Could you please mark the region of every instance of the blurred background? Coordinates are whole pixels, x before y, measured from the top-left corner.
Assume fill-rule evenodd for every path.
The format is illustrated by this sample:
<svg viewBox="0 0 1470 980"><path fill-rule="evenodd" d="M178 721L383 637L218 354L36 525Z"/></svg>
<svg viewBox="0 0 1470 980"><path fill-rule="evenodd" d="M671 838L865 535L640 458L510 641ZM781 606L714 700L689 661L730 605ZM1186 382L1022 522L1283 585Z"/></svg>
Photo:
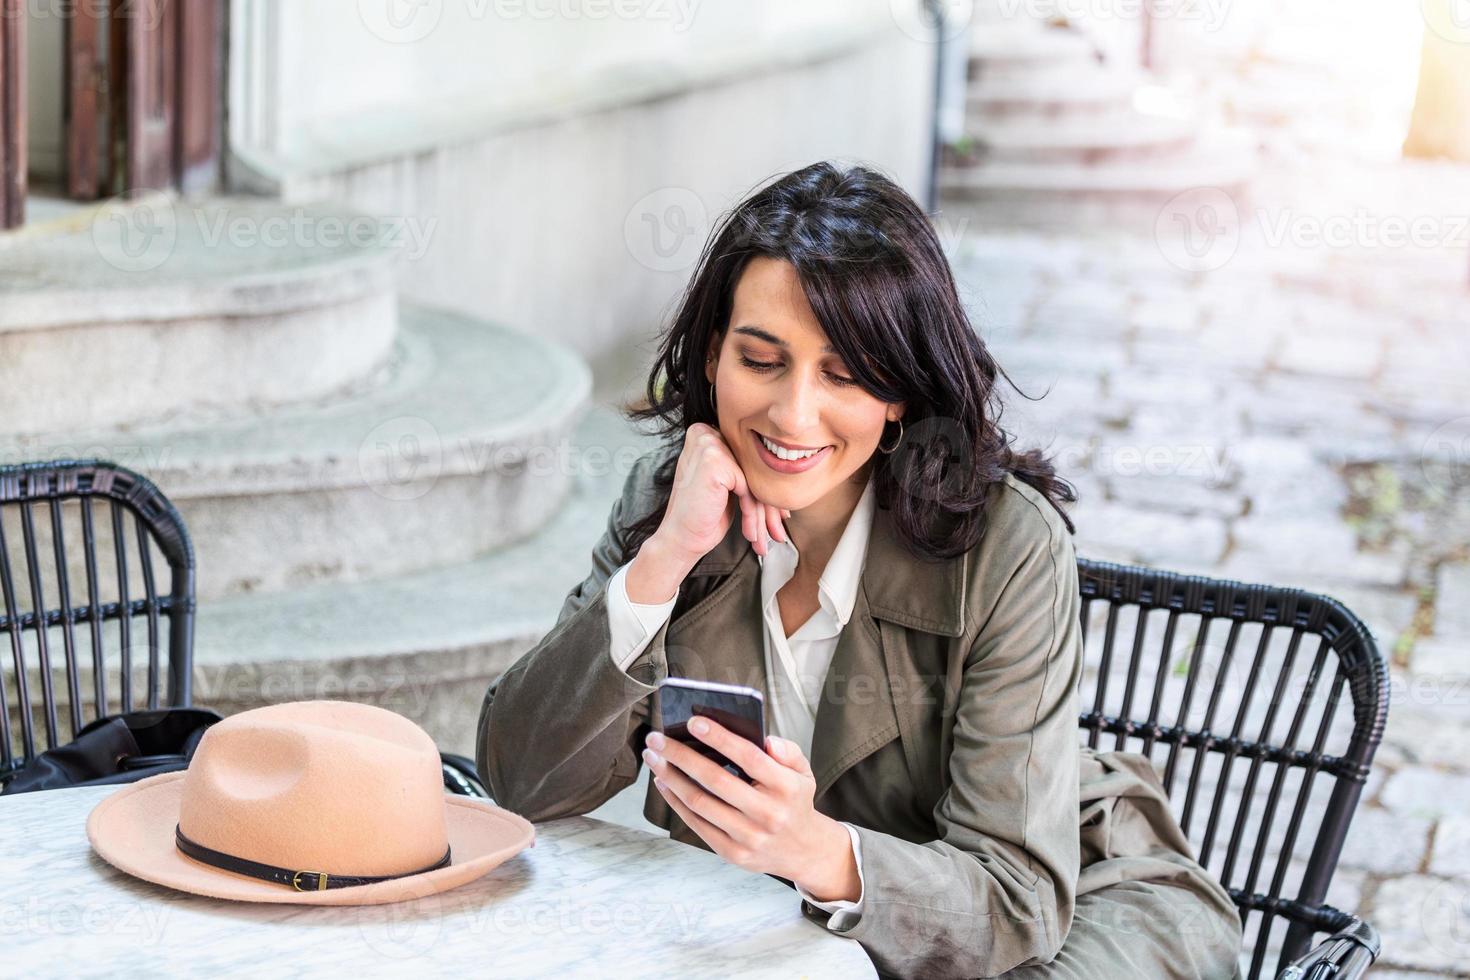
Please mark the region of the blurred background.
<svg viewBox="0 0 1470 980"><path fill-rule="evenodd" d="M447 750L471 754L485 685L546 633L576 582L632 462L653 443L623 423L616 406L641 399L657 341L717 216L773 177L821 159L879 167L930 210L978 332L1019 386L1003 421L1023 445L1046 445L1082 496L1074 511L1079 555L1327 592L1361 615L1391 663L1391 721L1328 899L1368 915L1385 934L1384 976L1470 976L1470 164L1470 3L1460 0L423 0L0 0L0 464L95 455L147 475L180 507L198 554L194 701L227 713L277 701L329 696L371 701L413 717ZM597 813L643 827L643 778Z"/></svg>

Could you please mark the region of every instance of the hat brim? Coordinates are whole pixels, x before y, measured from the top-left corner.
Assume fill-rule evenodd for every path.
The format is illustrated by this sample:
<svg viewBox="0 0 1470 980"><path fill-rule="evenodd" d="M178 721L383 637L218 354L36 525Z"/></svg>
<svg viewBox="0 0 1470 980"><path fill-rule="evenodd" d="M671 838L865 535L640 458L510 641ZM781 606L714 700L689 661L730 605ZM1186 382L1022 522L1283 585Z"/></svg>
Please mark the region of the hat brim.
<svg viewBox="0 0 1470 980"><path fill-rule="evenodd" d="M187 857L176 848L175 833L186 770L149 777L111 794L92 809L87 822L87 834L92 847L106 862L135 877L182 891L228 900L311 905L367 905L397 902L439 893L478 878L534 843L535 827L522 817L487 802L445 794L444 801L452 864L436 870L372 884L317 891L303 891L215 868Z"/></svg>

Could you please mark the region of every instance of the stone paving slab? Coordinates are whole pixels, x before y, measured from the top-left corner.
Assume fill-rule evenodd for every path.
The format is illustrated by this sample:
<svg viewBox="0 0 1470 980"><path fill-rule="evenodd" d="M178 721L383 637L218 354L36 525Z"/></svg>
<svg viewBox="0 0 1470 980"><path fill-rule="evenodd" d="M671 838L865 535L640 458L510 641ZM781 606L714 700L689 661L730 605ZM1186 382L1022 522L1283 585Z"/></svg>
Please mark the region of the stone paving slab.
<svg viewBox="0 0 1470 980"><path fill-rule="evenodd" d="M953 248L961 295L989 298L999 328L980 331L1005 370L1050 394L1037 403L1011 398L1003 420L1022 445L1047 445L1065 477L1089 489L1073 510L1079 555L1193 573L1299 587L1332 595L1361 617L1391 663L1389 724L1328 896L1333 905L1364 915L1383 932L1384 950L1373 978L1470 977L1470 723L1470 367L1468 251L1264 247L1258 227L1242 239L1239 253L1218 270L1192 275L1172 264L1160 242L1080 223L1072 233L1012 230L966 235ZM1374 171L1351 185L1361 201L1383 188L1378 213L1406 213L1422 170L1441 188L1453 168L1406 166L1403 171ZM1266 187L1257 204L1270 215L1293 203L1271 197L1289 187L1299 216L1330 217L1348 201L1304 179ZM964 209L950 204L943 213L957 223ZM1470 167L1453 172L1470 187Z"/></svg>

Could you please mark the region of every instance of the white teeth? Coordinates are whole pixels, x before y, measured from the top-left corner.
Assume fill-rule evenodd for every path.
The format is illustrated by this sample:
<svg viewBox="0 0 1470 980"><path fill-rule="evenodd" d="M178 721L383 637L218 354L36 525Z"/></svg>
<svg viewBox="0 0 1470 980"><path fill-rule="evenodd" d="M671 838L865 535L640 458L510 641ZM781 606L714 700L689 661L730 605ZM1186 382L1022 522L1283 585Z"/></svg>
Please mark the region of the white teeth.
<svg viewBox="0 0 1470 980"><path fill-rule="evenodd" d="M799 452L788 450L773 443L761 435L761 440L768 450L782 460L793 461L807 458L822 451L821 449Z"/></svg>

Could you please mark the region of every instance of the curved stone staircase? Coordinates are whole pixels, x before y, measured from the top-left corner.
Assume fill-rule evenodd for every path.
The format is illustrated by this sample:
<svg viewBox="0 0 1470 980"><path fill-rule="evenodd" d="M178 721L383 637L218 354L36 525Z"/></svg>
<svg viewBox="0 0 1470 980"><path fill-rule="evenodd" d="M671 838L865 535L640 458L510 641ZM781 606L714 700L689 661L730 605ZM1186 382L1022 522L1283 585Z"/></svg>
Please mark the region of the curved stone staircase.
<svg viewBox="0 0 1470 980"><path fill-rule="evenodd" d="M592 373L578 357L562 346L457 313L400 303L394 285L395 248L369 216L242 198L185 203L157 196L89 210L0 242L0 461L88 456L111 459L152 479L178 506L192 533L198 565L195 702L227 713L285 700L338 697L381 704L421 723L444 749L471 755L480 699L489 681L551 628L566 592L587 574L589 554L633 459L654 445L611 410L591 407ZM365 231L353 240L320 232L343 222ZM294 222L302 228L274 242L258 232Z"/></svg>
<svg viewBox="0 0 1470 980"><path fill-rule="evenodd" d="M1240 200L1255 170L1255 141L1239 130L1206 125L1139 69L1111 63L1085 36L1067 27L1014 17L985 17L978 8L979 20L973 24L965 139L945 148L939 188L947 200L972 208L984 224L1073 229L1094 224L1148 231L1161 206L1180 193L1202 187L1218 187Z"/></svg>

